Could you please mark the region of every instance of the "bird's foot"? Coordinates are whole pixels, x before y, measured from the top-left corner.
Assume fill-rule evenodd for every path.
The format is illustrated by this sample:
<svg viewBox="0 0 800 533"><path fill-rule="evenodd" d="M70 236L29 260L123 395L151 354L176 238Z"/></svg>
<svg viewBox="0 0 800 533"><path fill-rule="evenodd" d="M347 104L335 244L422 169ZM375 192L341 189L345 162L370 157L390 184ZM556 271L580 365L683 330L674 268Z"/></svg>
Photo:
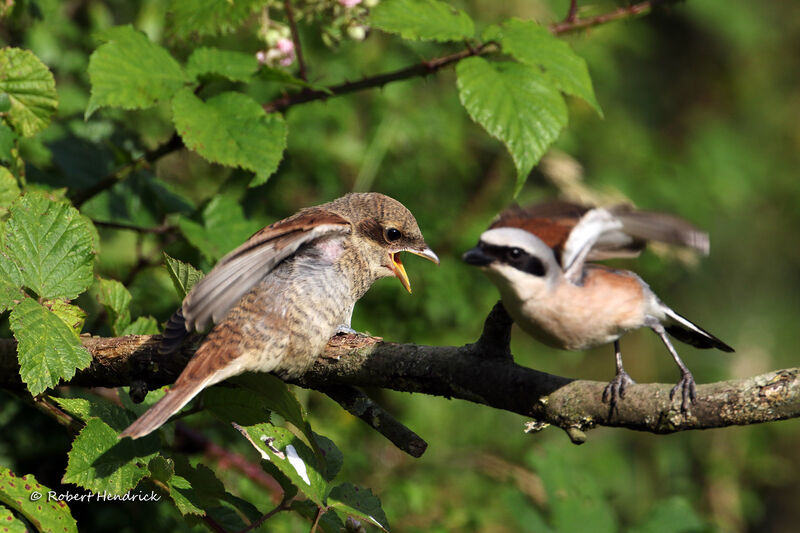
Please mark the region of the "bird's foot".
<svg viewBox="0 0 800 533"><path fill-rule="evenodd" d="M609 404L612 411L617 408L618 400L625 397L626 388L629 386L636 383L624 370L620 370L605 388L602 397L602 401Z"/></svg>
<svg viewBox="0 0 800 533"><path fill-rule="evenodd" d="M682 373L682 376L678 383L671 389L670 396L670 400L672 400L676 393L680 390L682 399L681 406L681 412L688 412L692 403L694 403L696 399L696 385L691 372L687 371Z"/></svg>
<svg viewBox="0 0 800 533"><path fill-rule="evenodd" d="M336 329L334 335L356 334L359 333L347 324L340 324Z"/></svg>

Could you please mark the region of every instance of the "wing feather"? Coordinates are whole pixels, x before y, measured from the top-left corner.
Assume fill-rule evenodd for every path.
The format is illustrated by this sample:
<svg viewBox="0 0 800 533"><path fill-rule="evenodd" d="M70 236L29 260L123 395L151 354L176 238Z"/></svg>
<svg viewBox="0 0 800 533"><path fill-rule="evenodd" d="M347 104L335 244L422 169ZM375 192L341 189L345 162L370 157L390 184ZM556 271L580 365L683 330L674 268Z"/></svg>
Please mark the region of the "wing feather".
<svg viewBox="0 0 800 533"><path fill-rule="evenodd" d="M211 272L195 285L183 301L182 310L187 330L203 330L212 323L219 322L236 303L282 261L294 254L300 247L319 239L339 235L348 235L352 230L352 226L345 218L324 209L309 208L291 217L277 222L255 233L250 239L221 259Z"/></svg>

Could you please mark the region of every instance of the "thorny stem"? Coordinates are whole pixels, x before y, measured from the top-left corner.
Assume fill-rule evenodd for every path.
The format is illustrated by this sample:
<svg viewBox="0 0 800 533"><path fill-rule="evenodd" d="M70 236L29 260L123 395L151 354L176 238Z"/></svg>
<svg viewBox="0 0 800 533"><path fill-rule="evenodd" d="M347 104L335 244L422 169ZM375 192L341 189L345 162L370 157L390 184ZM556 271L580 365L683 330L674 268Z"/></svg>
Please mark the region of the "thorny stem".
<svg viewBox="0 0 800 533"><path fill-rule="evenodd" d="M550 30L553 34L558 35L586 29L618 20L633 17L650 12L654 7L660 4L674 3L677 0L648 0L642 2L619 8L611 12L592 17L582 18L574 17L571 21L569 17L562 22L550 25Z"/></svg>

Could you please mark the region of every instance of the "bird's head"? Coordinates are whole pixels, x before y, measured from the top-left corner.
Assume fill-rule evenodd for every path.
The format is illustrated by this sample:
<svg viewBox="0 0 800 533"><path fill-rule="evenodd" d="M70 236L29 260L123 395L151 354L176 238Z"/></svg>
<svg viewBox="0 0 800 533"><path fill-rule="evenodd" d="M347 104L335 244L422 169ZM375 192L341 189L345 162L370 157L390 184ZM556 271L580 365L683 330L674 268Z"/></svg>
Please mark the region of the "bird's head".
<svg viewBox="0 0 800 533"><path fill-rule="evenodd" d="M354 193L337 200L341 205L332 208L341 209L344 216L353 222L355 235L362 256L375 279L383 277L396 276L407 290L411 293L411 286L400 255L401 252L409 252L439 264L439 259L426 243L413 215L403 204L387 196L377 193Z"/></svg>
<svg viewBox="0 0 800 533"><path fill-rule="evenodd" d="M520 300L526 300L551 289L559 280L563 273L551 248L530 232L518 228L508 227L486 230L481 236L477 246L466 252L461 258L467 263L483 270L500 291L503 298L509 297Z"/></svg>

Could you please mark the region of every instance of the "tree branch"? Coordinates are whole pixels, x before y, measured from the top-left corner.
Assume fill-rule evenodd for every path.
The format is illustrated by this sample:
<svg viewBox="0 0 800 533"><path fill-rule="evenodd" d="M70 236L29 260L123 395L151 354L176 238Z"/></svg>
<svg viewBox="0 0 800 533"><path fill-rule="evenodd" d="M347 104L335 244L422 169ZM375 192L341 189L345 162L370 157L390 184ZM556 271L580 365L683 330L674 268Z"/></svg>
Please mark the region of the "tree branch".
<svg viewBox="0 0 800 533"><path fill-rule="evenodd" d="M398 421L357 387L337 385L318 389L327 395L342 406L346 410L366 423L371 427L383 435L401 450L416 458L421 457L427 447L427 443L415 433Z"/></svg>
<svg viewBox="0 0 800 533"><path fill-rule="evenodd" d="M800 368L783 369L750 378L698 385L696 402L689 413L681 413L679 403L669 400L670 384L637 384L629 387L625 398L612 414L601 398L605 383L572 379L548 374L517 365L510 359L476 350L475 344L458 347L442 347L389 343L377 338L360 335L335 336L312 368L293 383L308 388L324 390L337 386L372 386L462 399L534 418L533 430L553 424L567 431L574 442L582 442L583 431L599 426L619 427L662 434L692 429L702 429L767 422L800 417ZM92 366L77 373L69 385L93 387L115 387L129 385L131 378L130 371L143 357L158 360L156 351L160 336L128 336L115 338L83 337L83 344L93 355ZM21 389L16 358L16 342L3 338L0 342L0 387ZM154 386L172 383L192 354L194 342L179 354L160 362L150 384Z"/></svg>

